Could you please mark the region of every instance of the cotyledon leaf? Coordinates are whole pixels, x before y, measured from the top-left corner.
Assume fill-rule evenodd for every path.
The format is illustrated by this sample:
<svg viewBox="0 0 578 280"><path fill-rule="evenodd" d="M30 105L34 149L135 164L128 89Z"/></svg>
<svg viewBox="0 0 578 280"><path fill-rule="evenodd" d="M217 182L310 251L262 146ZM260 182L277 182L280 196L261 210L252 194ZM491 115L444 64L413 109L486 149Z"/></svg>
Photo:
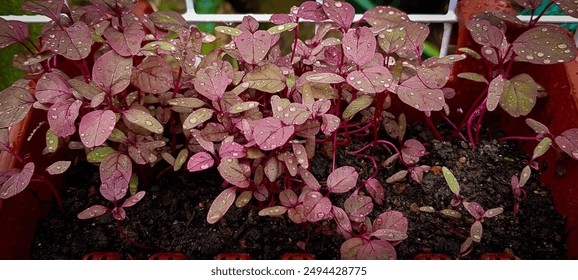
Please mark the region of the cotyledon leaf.
<svg viewBox="0 0 578 280"><path fill-rule="evenodd" d="M209 109L205 108L200 108L191 113L185 120L183 123L183 129L188 130L192 129L210 119L213 115L213 111Z"/></svg>
<svg viewBox="0 0 578 280"><path fill-rule="evenodd" d="M534 149L532 158L534 159L539 157L546 153L549 149L552 143L552 139L548 137L544 137Z"/></svg>
<svg viewBox="0 0 578 280"><path fill-rule="evenodd" d="M450 189L454 194L459 195L460 191L460 186L452 172L446 167L444 167L446 166L442 167L442 172L445 179Z"/></svg>
<svg viewBox="0 0 578 280"><path fill-rule="evenodd" d="M87 161L90 163L99 163L103 160L110 154L114 153L115 151L113 148L109 147L98 147L92 151L87 154Z"/></svg>
<svg viewBox="0 0 578 280"><path fill-rule="evenodd" d="M223 217L235 200L236 196L236 187L231 187L222 191L215 199L211 205L208 212L207 217L207 221L209 224L213 224L220 220Z"/></svg>
<svg viewBox="0 0 578 280"><path fill-rule="evenodd" d="M71 161L58 161L46 168L46 170L50 175L55 175L64 173L71 165Z"/></svg>
<svg viewBox="0 0 578 280"><path fill-rule="evenodd" d="M370 106L373 101L373 97L369 95L365 94L361 94L348 105L343 112L342 116L345 120L352 117L357 113L366 108Z"/></svg>
<svg viewBox="0 0 578 280"><path fill-rule="evenodd" d="M123 115L126 120L147 130L153 133L162 134L163 130L162 124L154 117L149 113L138 109L132 108L123 112Z"/></svg>
<svg viewBox="0 0 578 280"><path fill-rule="evenodd" d="M546 26L541 26L533 28L525 32L521 35L512 43L514 52L526 61L535 64L549 64L567 62L574 60L576 57L576 44L569 34L567 30L562 27L553 25Z"/></svg>
<svg viewBox="0 0 578 280"><path fill-rule="evenodd" d="M272 35L278 34L283 32L292 30L299 24L295 23L285 23L285 24L273 26L266 31L268 32Z"/></svg>

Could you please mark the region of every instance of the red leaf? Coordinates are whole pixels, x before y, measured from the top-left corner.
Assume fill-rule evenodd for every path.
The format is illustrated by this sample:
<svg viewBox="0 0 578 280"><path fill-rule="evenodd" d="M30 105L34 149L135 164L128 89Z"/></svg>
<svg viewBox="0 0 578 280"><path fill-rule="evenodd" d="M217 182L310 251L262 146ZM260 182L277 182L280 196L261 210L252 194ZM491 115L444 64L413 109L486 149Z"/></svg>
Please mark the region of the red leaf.
<svg viewBox="0 0 578 280"><path fill-rule="evenodd" d="M478 219L484 215L485 211L482 206L475 202L465 202L465 200L462 204L466 209L474 218Z"/></svg>
<svg viewBox="0 0 578 280"><path fill-rule="evenodd" d="M355 15L355 11L353 6L349 3L345 2L330 0L324 0L323 9L329 19L337 23L343 30L348 30L352 23Z"/></svg>
<svg viewBox="0 0 578 280"><path fill-rule="evenodd" d="M254 17L250 16L244 16L241 23L239 25L238 24L236 28L243 31L251 33L255 33L258 29L259 27L259 23Z"/></svg>
<svg viewBox="0 0 578 280"><path fill-rule="evenodd" d="M276 118L272 117L268 117L253 122L254 130L254 138L257 144L262 149L268 151L285 145L292 136L294 132L294 128L292 125L288 126L284 126L280 120Z"/></svg>
<svg viewBox="0 0 578 280"><path fill-rule="evenodd" d="M0 199L7 199L23 191L29 184L34 172L35 164L29 161L23 168L20 172L14 173L11 177L6 180L0 188Z"/></svg>
<svg viewBox="0 0 578 280"><path fill-rule="evenodd" d="M333 214L333 218L337 225L337 227L338 231L342 233L346 238L351 237L351 234L353 231L351 224L351 223L347 214L344 210L338 207L334 206L332 206L331 214L332 213Z"/></svg>
<svg viewBox="0 0 578 280"><path fill-rule="evenodd" d="M382 205L383 204L384 196L384 190L383 186L379 183L379 181L373 178L370 178L366 180L365 184L365 188L370 196L371 196L378 205Z"/></svg>
<svg viewBox="0 0 578 280"><path fill-rule="evenodd" d="M83 22L76 22L65 30L53 30L46 32L44 36L47 38L46 47L53 52L63 56L71 60L80 60L86 58L90 53L93 41L91 35L92 33L89 27Z"/></svg>
<svg viewBox="0 0 578 280"><path fill-rule="evenodd" d="M190 172L194 172L208 169L214 165L214 161L213 157L209 154L205 152L199 152L190 157L190 158L187 164L187 168Z"/></svg>
<svg viewBox="0 0 578 280"><path fill-rule="evenodd" d="M220 147L219 150L219 156L222 158L230 157L235 158L242 158L246 156L246 148L241 145L237 143L233 142L223 142Z"/></svg>
<svg viewBox="0 0 578 280"><path fill-rule="evenodd" d="M121 206L121 208L131 207L132 206L139 202L145 195L147 193L144 191L140 191L125 200Z"/></svg>
<svg viewBox="0 0 578 280"><path fill-rule="evenodd" d="M298 17L306 20L310 20L319 22L328 19L327 15L325 13L321 4L313 1L307 1L302 3L299 7L297 15Z"/></svg>
<svg viewBox="0 0 578 280"><path fill-rule="evenodd" d="M211 205L209 209L207 217L207 221L209 224L213 224L220 220L225 214L233 203L236 197L236 188L232 187L224 190L218 195Z"/></svg>
<svg viewBox="0 0 578 280"><path fill-rule="evenodd" d="M311 115L311 113L305 105L297 103L291 103L290 105L284 108L282 113L281 113L279 118L287 125L300 125L306 122Z"/></svg>
<svg viewBox="0 0 578 280"><path fill-rule="evenodd" d="M502 31L498 28L494 26L486 20L476 19L470 21L466 23L466 27L470 32L473 40L477 43L484 46L489 46L497 48L500 48L504 39L504 35Z"/></svg>
<svg viewBox="0 0 578 280"><path fill-rule="evenodd" d="M111 50L99 57L96 61L93 67L93 80L101 89L110 94L114 95L121 92L128 87L130 83L132 63L132 57L125 58L117 54L115 51Z"/></svg>
<svg viewBox="0 0 578 280"><path fill-rule="evenodd" d="M298 198L296 194L292 190L286 189L285 188L279 195L279 199L282 205L288 207L296 206Z"/></svg>
<svg viewBox="0 0 578 280"><path fill-rule="evenodd" d="M350 30L344 35L342 44L344 49L345 56L359 66L365 65L371 61L375 53L376 47L376 40L374 35L372 31L367 27L364 26L359 28Z"/></svg>
<svg viewBox="0 0 578 280"><path fill-rule="evenodd" d="M107 43L121 56L133 56L139 53L141 48L141 44L145 36L145 33L141 24L137 23L133 23L125 27L125 28L122 32L114 28L109 27L104 31L103 35L106 39Z"/></svg>
<svg viewBox="0 0 578 280"><path fill-rule="evenodd" d="M272 45L272 36L266 30L260 30L254 33L244 32L240 35L233 38L234 41L244 61L251 64L255 65L265 58L270 49Z"/></svg>
<svg viewBox="0 0 578 280"><path fill-rule="evenodd" d="M521 34L512 44L514 52L524 59L528 62L536 64L549 64L573 61L576 57L576 44L565 28L553 25L536 27L535 27Z"/></svg>
<svg viewBox="0 0 578 280"><path fill-rule="evenodd" d="M388 69L382 66L374 66L360 70L357 70L350 73L347 78L347 82L356 89L362 92L367 93L375 93L382 92L386 90L390 87L392 79L392 75Z"/></svg>
<svg viewBox="0 0 578 280"><path fill-rule="evenodd" d="M20 87L12 86L0 92L1 99L0 100L0 128L10 127L18 123L24 119L28 113L35 101L33 97L28 90Z"/></svg>
<svg viewBox="0 0 578 280"><path fill-rule="evenodd" d="M344 210L348 213L351 220L352 221L360 223L364 221L367 215L372 212L373 206L372 199L369 197L361 195L354 193L345 200L344 205Z"/></svg>
<svg viewBox="0 0 578 280"><path fill-rule="evenodd" d="M50 1L42 0L30 0L23 3L21 8L25 11L31 12L37 14L45 15L55 21L60 22L60 15L62 12L64 5L64 0L54 0Z"/></svg>
<svg viewBox="0 0 578 280"><path fill-rule="evenodd" d="M426 154L425 148L422 143L414 139L409 139L404 142L404 145L401 151L403 153L413 157L422 157Z"/></svg>
<svg viewBox="0 0 578 280"><path fill-rule="evenodd" d="M325 135L329 135L335 131L339 127L341 119L338 117L334 115L330 114L324 114L322 117L322 121L321 130Z"/></svg>
<svg viewBox="0 0 578 280"><path fill-rule="evenodd" d="M132 162L128 156L117 152L108 155L101 163L100 168L100 178L102 183L100 189L101 194L107 199L111 201L121 200L126 195L132 174Z"/></svg>
<svg viewBox="0 0 578 280"><path fill-rule="evenodd" d="M345 193L353 188L357 185L358 175L357 171L352 167L348 166L344 166L336 169L329 175L327 179L327 183L328 191L332 193Z"/></svg>
<svg viewBox="0 0 578 280"><path fill-rule="evenodd" d="M89 219L98 217L108 212L109 209L107 207L100 205L95 205L86 209L78 214L77 217L80 219Z"/></svg>
<svg viewBox="0 0 578 280"><path fill-rule="evenodd" d="M110 15L117 16L123 16L128 14L136 7L137 1L133 0L90 0L94 5L102 11Z"/></svg>
<svg viewBox="0 0 578 280"><path fill-rule="evenodd" d="M396 260L396 252L393 246L388 241L382 240L371 240L368 242L364 243L359 250L358 259L361 260Z"/></svg>
<svg viewBox="0 0 578 280"><path fill-rule="evenodd" d="M416 76L415 76L403 82L398 86L397 93L398 97L405 103L421 111L437 111L441 110L446 106L443 91L436 89L431 89L424 85L422 81Z"/></svg>
<svg viewBox="0 0 578 280"><path fill-rule="evenodd" d="M357 260L358 258L359 253L360 249L364 246L364 240L358 237L354 237L345 241L341 246L340 249L341 259L344 260Z"/></svg>
<svg viewBox="0 0 578 280"><path fill-rule="evenodd" d="M28 28L26 24L22 22L12 20L8 21L0 17L0 48L5 48L15 43L20 42L24 42L29 36Z"/></svg>
<svg viewBox="0 0 578 280"><path fill-rule="evenodd" d="M144 92L156 94L164 93L172 87L173 79L170 68L166 61L160 57L156 56L151 56L144 59L142 63L137 66L132 74L132 80L135 86L139 87Z"/></svg>
<svg viewBox="0 0 578 280"><path fill-rule="evenodd" d="M250 186L250 182L249 178L250 174L250 170L246 170L244 166L242 166L236 159L228 158L220 162L218 166L218 170L222 178L226 181L240 188L246 188Z"/></svg>
<svg viewBox="0 0 578 280"><path fill-rule="evenodd" d="M106 141L110 134L113 130L116 124L116 117L113 111L109 110L97 110L89 113L83 116L80 122L79 129L80 137L83 144L88 148L90 148L101 145Z"/></svg>
<svg viewBox="0 0 578 280"><path fill-rule="evenodd" d="M555 138L555 141L562 151L574 158L578 160L578 128L572 128L565 131Z"/></svg>
<svg viewBox="0 0 578 280"><path fill-rule="evenodd" d="M68 100L59 101L51 106L47 113L48 121L51 129L57 136L62 137L66 137L71 135L76 132L76 125L75 121L79 115L79 111L82 104L81 100L76 100L72 102Z"/></svg>
<svg viewBox="0 0 578 280"><path fill-rule="evenodd" d="M41 103L55 103L61 100L65 100L73 96L72 94L72 90L68 82L58 73L54 72L46 74L40 79L36 85L36 96L37 100Z"/></svg>
<svg viewBox="0 0 578 280"><path fill-rule="evenodd" d="M194 81L194 86L197 91L204 96L213 101L216 101L222 97L227 87L232 81L232 80L228 78L225 72L220 69L213 67L210 67L199 70L196 77Z"/></svg>
<svg viewBox="0 0 578 280"><path fill-rule="evenodd" d="M312 175L309 171L302 167L299 167L298 170L299 175L300 175L308 187L315 191L319 191L321 188L321 186L313 174Z"/></svg>
<svg viewBox="0 0 578 280"><path fill-rule="evenodd" d="M397 211L390 210L383 213L376 218L372 226L373 231L376 231L380 229L388 229L403 233L407 233L408 227L408 222L406 217L402 213Z"/></svg>
<svg viewBox="0 0 578 280"><path fill-rule="evenodd" d="M322 194L316 191L313 191L306 194L303 203L305 217L306 215L309 222L316 222L321 220L327 217L331 210L332 206L331 202L328 197L323 197Z"/></svg>

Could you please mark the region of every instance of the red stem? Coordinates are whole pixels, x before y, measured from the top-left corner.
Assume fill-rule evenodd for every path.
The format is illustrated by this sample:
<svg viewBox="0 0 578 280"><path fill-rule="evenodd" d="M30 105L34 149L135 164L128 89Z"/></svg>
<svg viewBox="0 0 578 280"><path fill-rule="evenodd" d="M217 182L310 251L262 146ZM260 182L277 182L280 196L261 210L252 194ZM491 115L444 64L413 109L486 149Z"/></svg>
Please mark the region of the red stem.
<svg viewBox="0 0 578 280"><path fill-rule="evenodd" d="M42 176L38 176L40 177L37 179L32 179L31 182L34 182L43 183L47 185L53 194L57 203L58 206L61 212L63 213L65 212L64 209L62 202L62 201L58 192L54 186L49 180Z"/></svg>
<svg viewBox="0 0 578 280"><path fill-rule="evenodd" d="M154 249L154 248L138 243L132 239L124 232L119 220L117 220L115 219L116 224L119 232L124 239L134 245L140 248L149 250Z"/></svg>

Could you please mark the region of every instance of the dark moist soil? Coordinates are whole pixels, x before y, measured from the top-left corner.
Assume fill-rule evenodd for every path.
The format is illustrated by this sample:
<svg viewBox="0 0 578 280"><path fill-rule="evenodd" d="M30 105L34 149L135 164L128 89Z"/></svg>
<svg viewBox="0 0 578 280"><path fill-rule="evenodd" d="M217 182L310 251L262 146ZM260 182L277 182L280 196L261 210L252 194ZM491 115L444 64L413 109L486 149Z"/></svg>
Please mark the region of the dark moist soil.
<svg viewBox="0 0 578 280"><path fill-rule="evenodd" d="M232 206L220 222L210 226L205 220L209 206L222 189L222 180L215 169L193 174L186 171L165 173L151 184L140 184L148 193L141 202L127 210L127 219L121 222L123 229L130 238L139 243L156 249L142 249L132 244L122 237L111 214L90 220L80 220L75 217L77 213L96 203L105 203L98 193L99 179L98 168L87 164L80 164L66 173L66 183L61 193L66 214L54 209L49 216L39 222L31 254L33 259L80 259L89 252L100 251L120 252L125 259L146 259L155 252L176 252L185 254L189 259L212 259L221 252L248 253L254 259L278 259L286 252L300 253L305 252L315 255L317 259L340 259L340 247L344 239L334 231L335 223L327 222L317 225L307 224L298 225L285 218L261 217L257 215L260 205L255 203L241 209ZM448 207L452 196L440 171L442 165L450 168L460 183L462 195L469 201L479 202L485 209L504 207L504 214L484 221L482 240L465 259L477 259L484 253L512 253L523 259L563 259L565 250L564 241L564 219L555 211L549 191L540 184L535 173L526 185L527 196L517 216L513 215L513 197L509 183L511 177L521 171L527 156L520 153L512 142L483 141L473 152L466 143L459 139L451 142L430 141L427 145L428 154L419 162L434 167L425 176L421 185L409 180L393 184L385 184L385 179L400 169L380 167L377 179L385 186L385 201L383 205L375 205L371 219L387 210L399 210L407 216L409 223L408 238L396 246L398 259L412 259L418 253L441 253L457 259L463 239L450 232L447 218L436 214L420 212L418 207L428 205L440 210ZM363 144L354 142L338 154L337 166L352 165L360 172L360 179L366 178L374 171L370 161L346 155L344 151L355 151ZM313 174L318 178L326 178L331 169L331 159L320 153L311 165ZM463 210L462 217L457 224L466 230L462 233L467 236L473 219ZM412 135L419 140L432 139L427 129L416 128ZM382 163L390 155L386 152L378 149L371 153ZM333 202L341 207L345 197L337 197Z"/></svg>

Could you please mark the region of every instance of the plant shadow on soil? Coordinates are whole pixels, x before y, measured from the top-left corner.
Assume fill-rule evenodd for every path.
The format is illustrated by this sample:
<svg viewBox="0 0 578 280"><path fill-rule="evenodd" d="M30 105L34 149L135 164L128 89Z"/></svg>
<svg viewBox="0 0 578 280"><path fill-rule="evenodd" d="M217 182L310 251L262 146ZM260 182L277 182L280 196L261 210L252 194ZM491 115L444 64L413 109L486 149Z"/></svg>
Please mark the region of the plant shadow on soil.
<svg viewBox="0 0 578 280"><path fill-rule="evenodd" d="M203 172L191 173L185 170L176 173L168 172L146 186L139 186L148 192L143 200L127 210L127 219L121 222L124 231L135 241L156 249L143 249L131 244L121 236L112 217L108 214L92 220L78 220L75 215L91 205L106 202L98 193L99 179L98 168L82 163L65 173L65 183L61 195L66 213L62 213L55 208L47 217L39 221L31 253L32 259L81 259L85 254L96 251L119 251L125 259L146 259L155 252L176 252L185 254L189 259L212 259L221 252L249 253L253 259L278 259L286 252L311 253L318 259L340 259L340 247L344 240L335 230L335 223L326 221L320 224L294 224L285 216L279 218L258 216L258 210L264 206L254 201L242 210L233 205L221 221L211 226L205 221L209 206L221 190L222 180L215 168ZM433 166L433 170L425 174L423 184L418 184L408 179L394 184L386 184L385 179L400 169L380 167L377 178L385 187L385 199L383 205L374 205L372 219L386 210L396 210L404 213L409 221L408 238L395 247L398 259L412 259L418 253L442 253L454 258L459 258L459 249L463 239L450 232L447 218L437 214L420 212L418 207L428 205L440 210L448 208L452 195L439 171L441 166L449 167L460 183L462 196L467 200L477 202L487 209L503 206L505 212L483 222L483 238L464 259L477 259L484 253L512 253L523 259L564 259L564 218L556 212L548 189L541 185L535 173L525 186L527 198L521 205L519 215L513 216L513 196L510 186L510 177L519 174L528 158L513 142L482 141L474 151L459 138L450 142L428 141L427 154L419 163ZM340 148L336 166L351 165L360 173L360 182L373 172L371 161L347 155L346 151L354 151L364 144L360 141L353 141L349 146ZM326 178L331 170L331 159L318 149L318 154L311 164L311 172L318 178ZM411 130L411 135L424 143L429 139L433 139L427 130L419 126ZM473 217L462 209L462 217L457 225L464 228L463 234L467 236ZM372 153L378 162L384 162L391 154L378 149ZM340 208L346 196L331 199Z"/></svg>

